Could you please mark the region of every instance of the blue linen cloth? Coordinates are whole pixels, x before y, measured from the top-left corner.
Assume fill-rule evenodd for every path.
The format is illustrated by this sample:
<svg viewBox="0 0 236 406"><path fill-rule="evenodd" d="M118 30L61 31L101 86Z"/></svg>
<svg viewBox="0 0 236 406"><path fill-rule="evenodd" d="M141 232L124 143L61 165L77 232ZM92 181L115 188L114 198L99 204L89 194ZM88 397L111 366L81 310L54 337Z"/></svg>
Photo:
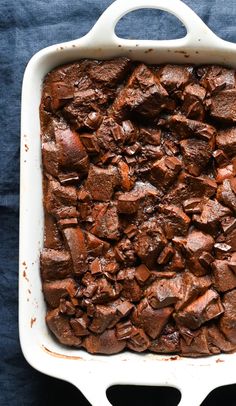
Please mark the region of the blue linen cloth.
<svg viewBox="0 0 236 406"><path fill-rule="evenodd" d="M19 344L17 318L18 297L17 292L18 266L18 224L19 194L19 154L20 132L20 108L21 86L24 69L31 56L39 50L49 45L78 38L87 33L107 6L111 4L113 0L0 0L0 84L1 88L0 107L0 136L1 140L0 149L0 228L1 232L0 253L0 317L1 323L0 346L0 406L43 406L61 405L69 402L80 405L87 405L77 390L70 385L45 376L32 369L23 358ZM118 34L128 38L153 39L158 38L163 39L183 36L185 31L183 27L173 16L148 10L143 10L127 16L118 24L117 29ZM184 0L188 5L193 8L212 30L221 37L232 42L236 42L236 0ZM225 404L232 406L236 404L235 387L232 400L224 396ZM171 404L162 398L161 404ZM140 404L136 399L136 405Z"/></svg>

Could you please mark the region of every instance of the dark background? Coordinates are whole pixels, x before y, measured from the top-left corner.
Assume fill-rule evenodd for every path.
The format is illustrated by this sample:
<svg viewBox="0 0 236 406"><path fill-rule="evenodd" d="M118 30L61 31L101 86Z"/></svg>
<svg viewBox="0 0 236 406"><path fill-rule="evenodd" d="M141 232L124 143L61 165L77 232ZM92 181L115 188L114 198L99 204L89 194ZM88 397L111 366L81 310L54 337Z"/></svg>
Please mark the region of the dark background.
<svg viewBox="0 0 236 406"><path fill-rule="evenodd" d="M71 385L43 375L31 368L23 358L19 344L17 318L18 297L17 292L18 266L18 224L20 113L21 82L26 64L34 53L49 45L78 38L88 32L97 19L107 6L111 4L113 0L0 0L0 194L0 272L1 276L0 291L0 406L59 406L69 402L81 406L88 405L78 390ZM118 35L129 38L150 39L167 39L184 36L185 30L174 17L158 11L142 10L125 17L117 26ZM225 40L236 42L236 0L185 0L186 3L194 9L215 33ZM168 391L162 388L116 388L108 391L109 398L115 406L148 405L173 406L178 403L179 395L176 390ZM204 406L219 405L236 406L236 385L215 390L204 403Z"/></svg>

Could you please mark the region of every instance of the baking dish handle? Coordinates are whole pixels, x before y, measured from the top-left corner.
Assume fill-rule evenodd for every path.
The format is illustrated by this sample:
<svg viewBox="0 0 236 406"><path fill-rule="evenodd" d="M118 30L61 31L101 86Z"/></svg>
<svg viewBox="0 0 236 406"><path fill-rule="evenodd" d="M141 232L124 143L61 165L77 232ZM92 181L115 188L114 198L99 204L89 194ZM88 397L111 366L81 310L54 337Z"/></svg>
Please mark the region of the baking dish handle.
<svg viewBox="0 0 236 406"><path fill-rule="evenodd" d="M180 388L179 389L181 393L181 399L179 403L178 402L178 406L200 406L204 400L211 391L212 390L203 386L202 382L198 384L195 380L191 381L187 380L187 382L183 385L182 383Z"/></svg>
<svg viewBox="0 0 236 406"><path fill-rule="evenodd" d="M112 383L108 384L105 384L105 381L98 381L97 378L90 376L91 386L88 385L88 381L82 383L80 378L79 382L72 382L81 391L92 406L112 406L112 405L107 398L106 391L109 386L113 385ZM211 390L211 389L203 387L202 382L198 384L194 381L189 382L189 379L183 387L182 383L179 389L181 393L181 399L177 406L200 406Z"/></svg>
<svg viewBox="0 0 236 406"><path fill-rule="evenodd" d="M177 17L182 22L186 28L187 32L186 36L183 38L171 40L156 40L152 42L164 45L174 41L176 45L188 46L189 45L193 46L194 44L199 45L199 41L203 46L205 42L208 48L220 40L205 24L195 12L180 0L116 0L107 8L87 35L91 38L95 46L100 46L103 48L121 44L126 45L135 40L123 39L119 38L115 33L115 29L116 25L121 18L128 13L135 10L145 8L150 8L159 9L170 13ZM140 41L140 43L148 42L144 40Z"/></svg>
<svg viewBox="0 0 236 406"><path fill-rule="evenodd" d="M91 404L93 406L112 406L112 405L109 401L106 395L106 391L110 385L106 384L105 380L98 379L98 376L91 375L86 379L82 381L81 378L78 380L71 382L71 379L70 382L72 383L81 391L86 398ZM88 382L91 382L91 385L88 384Z"/></svg>

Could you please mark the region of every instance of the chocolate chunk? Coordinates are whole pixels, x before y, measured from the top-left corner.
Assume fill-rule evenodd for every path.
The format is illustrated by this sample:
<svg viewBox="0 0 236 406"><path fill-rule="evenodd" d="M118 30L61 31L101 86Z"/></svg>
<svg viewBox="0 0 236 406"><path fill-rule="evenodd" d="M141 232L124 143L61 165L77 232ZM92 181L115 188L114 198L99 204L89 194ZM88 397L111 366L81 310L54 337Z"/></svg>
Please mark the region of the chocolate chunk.
<svg viewBox="0 0 236 406"><path fill-rule="evenodd" d="M107 61L97 61L93 63L88 72L92 80L100 82L105 84L109 86L114 85L121 81L125 76L130 66L130 60L126 58L118 58Z"/></svg>
<svg viewBox="0 0 236 406"><path fill-rule="evenodd" d="M221 221L221 226L224 232L224 234L227 234L232 231L236 228L236 219L233 217L225 216Z"/></svg>
<svg viewBox="0 0 236 406"><path fill-rule="evenodd" d="M62 219L58 221L58 224L59 228L63 229L64 228L76 226L78 225L78 221L77 218L69 218L67 219Z"/></svg>
<svg viewBox="0 0 236 406"><path fill-rule="evenodd" d="M185 260L181 254L181 253L176 250L171 260L165 267L165 271L170 272L176 272L181 271L185 269Z"/></svg>
<svg viewBox="0 0 236 406"><path fill-rule="evenodd" d="M83 173L87 173L89 163L87 154L85 149L81 141L78 133L74 131L67 127L64 128L56 124L54 129L55 133L56 144L58 149L58 159L60 167L64 169L74 170L78 170L78 171Z"/></svg>
<svg viewBox="0 0 236 406"><path fill-rule="evenodd" d="M195 198L210 197L214 195L216 191L217 186L216 182L212 179L208 177L197 177L186 174L183 174L179 180L176 186L171 189L165 197L165 201L171 204L182 205L184 201L190 198Z"/></svg>
<svg viewBox="0 0 236 406"><path fill-rule="evenodd" d="M140 282L141 286L143 284L148 280L151 275L151 274L148 268L143 264L137 267L135 271L135 277L139 284Z"/></svg>
<svg viewBox="0 0 236 406"><path fill-rule="evenodd" d="M233 177L235 175L235 171L233 165L228 165L224 167L222 167L217 169L217 173L216 178L217 183L222 183L225 179L229 179Z"/></svg>
<svg viewBox="0 0 236 406"><path fill-rule="evenodd" d="M229 245L225 243L218 243L214 244L214 250L217 258L222 258L222 259L226 256L227 258L227 254L231 252L232 251L232 247Z"/></svg>
<svg viewBox="0 0 236 406"><path fill-rule="evenodd" d="M208 271L208 264L206 268L204 262L202 255L206 253L209 253L213 250L214 240L211 235L196 230L192 230L187 237L186 244L184 242L185 250L186 248L187 263L189 270L197 276L201 276L205 275Z"/></svg>
<svg viewBox="0 0 236 406"><path fill-rule="evenodd" d="M87 287L83 290L83 294L85 298L89 298L89 299L94 298L92 297L96 294L98 287L98 286L95 280L92 279L90 283L85 286ZM90 303L85 299L84 304ZM83 281L85 284L84 280L83 278ZM94 312L93 313L94 315Z"/></svg>
<svg viewBox="0 0 236 406"><path fill-rule="evenodd" d="M61 250L47 249L46 248L41 252L40 259L40 264L41 274L43 281L50 280L64 279L69 276L71 276L72 270L71 258L68 251Z"/></svg>
<svg viewBox="0 0 236 406"><path fill-rule="evenodd" d="M161 142L161 130L156 128L148 127L141 127L139 130L139 141L143 144L150 144L159 146Z"/></svg>
<svg viewBox="0 0 236 406"><path fill-rule="evenodd" d="M207 338L207 329L204 327L191 333L191 340L190 342L186 342L185 338L181 338L180 341L180 346L182 355L185 356L196 357L210 355L210 351L208 345Z"/></svg>
<svg viewBox="0 0 236 406"><path fill-rule="evenodd" d="M168 239L172 239L175 235L184 235L186 234L190 224L190 219L181 209L176 206L172 205L168 205L170 206L163 206L161 210L163 214L163 224L162 226L164 230L165 234Z"/></svg>
<svg viewBox="0 0 236 406"><path fill-rule="evenodd" d="M96 307L95 313L93 317L92 323L90 324L89 329L93 332L97 334L99 333L103 333L109 326L112 322L116 314L116 310L110 306L98 305Z"/></svg>
<svg viewBox="0 0 236 406"><path fill-rule="evenodd" d="M114 277L112 276L110 276L118 272L119 268L119 266L117 262L115 261L107 261L107 263L103 263L103 269L108 279L108 275L109 273L109 278L112 278L114 281Z"/></svg>
<svg viewBox="0 0 236 406"><path fill-rule="evenodd" d="M236 306L236 291L235 289L229 292L228 292L224 295L222 303L224 308L224 314L221 316L219 326L224 335L231 343L235 345L236 343L236 314L235 310Z"/></svg>
<svg viewBox="0 0 236 406"><path fill-rule="evenodd" d="M117 275L117 281L122 281L122 296L129 301L134 302L138 302L141 298L143 294L142 290L136 280L135 276L136 272L135 268L125 268L127 269L120 270L118 274Z"/></svg>
<svg viewBox="0 0 236 406"><path fill-rule="evenodd" d="M235 345L228 341L216 325L210 325L212 326L208 326L207 335L207 337L208 345L212 353L217 354L215 353L220 353L221 351L226 352L231 352L235 349Z"/></svg>
<svg viewBox="0 0 236 406"><path fill-rule="evenodd" d="M211 278L208 276L203 276L197 277L189 272L186 272L181 275L182 290L181 288L179 299L177 303L175 304L175 308L177 311L182 309L185 307L202 294L206 292L206 291L212 284Z"/></svg>
<svg viewBox="0 0 236 406"><path fill-rule="evenodd" d="M214 158L218 166L223 166L228 163L228 159L226 155L223 150L219 149L217 150L215 150L212 155L213 155Z"/></svg>
<svg viewBox="0 0 236 406"><path fill-rule="evenodd" d="M157 73L157 75L162 85L169 91L173 91L182 88L190 81L192 76L191 71L188 66L172 65L168 65L170 64L163 66Z"/></svg>
<svg viewBox="0 0 236 406"><path fill-rule="evenodd" d="M50 307L55 308L59 306L60 304L60 298L65 297L71 297L71 298L75 296L77 289L77 285L74 280L75 279L69 278L64 279L46 282L43 283L43 291L46 302L48 303Z"/></svg>
<svg viewBox="0 0 236 406"><path fill-rule="evenodd" d="M118 340L125 340L129 339L132 335L133 331L133 326L130 320L125 321L121 322L116 325L116 336Z"/></svg>
<svg viewBox="0 0 236 406"><path fill-rule="evenodd" d="M153 117L159 113L164 108L174 108L174 101L168 98L168 94L157 78L145 64L141 64L135 69L126 86L121 90L112 107L113 114L117 117L121 119L127 116L129 112L134 112L146 117Z"/></svg>
<svg viewBox="0 0 236 406"><path fill-rule="evenodd" d="M49 181L45 182L45 190L44 203L48 213L53 215L58 219L76 217L78 213L76 207L77 199L76 188L72 186L61 186L59 182L54 179L50 179Z"/></svg>
<svg viewBox="0 0 236 406"><path fill-rule="evenodd" d="M110 95L104 92L98 88L82 88L82 85L79 90L74 93L74 97L72 101L66 105L63 109L63 115L68 122L77 129L85 128L85 123L89 114L91 113L91 110L100 112L103 107L108 101L110 99Z"/></svg>
<svg viewBox="0 0 236 406"><path fill-rule="evenodd" d="M184 116L180 115L173 115L165 122L165 126L178 135L181 139L185 138L194 137L207 141L213 140L216 132L214 127L208 124L200 122L196 120L192 120L188 119Z"/></svg>
<svg viewBox="0 0 236 406"><path fill-rule="evenodd" d="M134 182L132 178L130 173L130 169L128 165L124 162L123 161L119 161L118 165L118 169L119 171L121 188L125 191L128 191L132 189Z"/></svg>
<svg viewBox="0 0 236 406"><path fill-rule="evenodd" d="M221 90L224 89L230 89L235 87L235 73L233 69L229 69L219 66L205 66L201 68L201 74L199 69L198 74L199 72L201 77L200 81L201 85L207 89L210 93L216 93Z"/></svg>
<svg viewBox="0 0 236 406"><path fill-rule="evenodd" d="M95 293L92 298L92 303L95 304L104 304L114 300L117 299L120 293L121 289L121 287L117 284L113 282L113 283L108 282L108 280L104 277L99 279L96 282L96 289Z"/></svg>
<svg viewBox="0 0 236 406"><path fill-rule="evenodd" d="M235 251L236 249L236 231L235 229L231 231L226 234L223 238L223 242L228 245L231 246L231 250L229 251ZM217 237L220 239L221 236Z"/></svg>
<svg viewBox="0 0 236 406"><path fill-rule="evenodd" d="M110 244L107 242L100 239L94 235L88 232L85 232L84 234L86 239L86 243L88 255L92 257L96 257L96 256L105 254L109 249L110 248Z"/></svg>
<svg viewBox="0 0 236 406"><path fill-rule="evenodd" d="M213 275L213 285L217 291L221 292L225 292L232 289L236 288L236 276L235 274L230 267L226 260L215 260L212 265Z"/></svg>
<svg viewBox="0 0 236 406"><path fill-rule="evenodd" d="M64 186L72 184L78 184L78 181L81 179L82 175L81 173L80 175L76 172L63 172L65 173L60 172L58 175L58 178L61 184Z"/></svg>
<svg viewBox="0 0 236 406"><path fill-rule="evenodd" d="M182 95L181 99L183 99L183 104L181 110L186 116L186 117L194 120L203 121L205 117L205 110L203 102L205 98L206 94L206 90L198 84L196 83L189 83L185 88Z"/></svg>
<svg viewBox="0 0 236 406"><path fill-rule="evenodd" d="M196 329L200 327L204 323L218 316L224 312L223 306L222 306L219 295L213 290L209 289L201 296L195 300L181 311L178 312L175 317L176 321L181 324L186 326L191 329Z"/></svg>
<svg viewBox="0 0 236 406"><path fill-rule="evenodd" d="M126 140L126 136L127 136L122 126L117 123L112 117L105 117L102 122L102 123L96 133L95 139L98 144L99 148L102 150L106 150L114 152L119 152L120 148L119 146L123 144Z"/></svg>
<svg viewBox="0 0 236 406"><path fill-rule="evenodd" d="M141 328L153 339L157 338L160 334L163 328L168 321L170 317L173 312L173 307L165 307L161 309L153 309L148 303L147 299L143 299L138 305L132 316L132 321L136 326Z"/></svg>
<svg viewBox="0 0 236 406"><path fill-rule="evenodd" d="M161 308L175 304L181 297L181 291L182 287L181 283L181 279L178 275L174 278L168 279L163 279L155 281L151 286L147 288L146 294L149 302L151 306L155 309L161 309Z"/></svg>
<svg viewBox="0 0 236 406"><path fill-rule="evenodd" d="M70 251L72 260L74 273L77 275L81 275L87 268L86 260L87 256L87 249L86 247L84 234L80 228L81 227L68 227L70 228L65 228L63 231L69 251Z"/></svg>
<svg viewBox="0 0 236 406"><path fill-rule="evenodd" d="M72 301L73 299L74 305L70 300L66 300L66 299L62 297L60 300L60 303L59 308L61 313L64 314L68 314L66 315L71 316L75 315L76 311L74 304L78 304L77 299L75 298L71 298Z"/></svg>
<svg viewBox="0 0 236 406"><path fill-rule="evenodd" d="M118 305L117 308L118 313L122 316L120 317L125 317L130 313L134 306L134 305L127 301L124 301Z"/></svg>
<svg viewBox="0 0 236 406"><path fill-rule="evenodd" d="M129 192L121 194L120 194L117 201L117 209L119 213L132 214L134 214L138 209L139 208L140 196L138 193L133 192Z"/></svg>
<svg viewBox="0 0 236 406"><path fill-rule="evenodd" d="M164 157L159 160L155 162L152 166L151 170L152 176L154 180L154 184L161 187L166 187L170 185L176 178L181 169L181 162L178 158L174 157Z"/></svg>
<svg viewBox="0 0 236 406"><path fill-rule="evenodd" d="M209 162L210 158L211 158L212 150L208 142L201 140L193 139L191 138L186 140L182 140L180 143L183 157L183 161L187 170L190 174L195 176L199 176Z"/></svg>
<svg viewBox="0 0 236 406"><path fill-rule="evenodd" d="M109 201L113 194L115 186L118 184L118 176L116 168L111 166L107 169L103 169L95 166L96 165L90 165L88 176L86 183L86 188L89 192L94 200L103 201Z"/></svg>
<svg viewBox="0 0 236 406"><path fill-rule="evenodd" d="M152 185L147 183L137 182L134 187L130 192L122 193L117 194L117 207L118 211L122 214L136 214L136 218L139 219L139 217L144 218L144 213L143 206L146 212L150 211L148 210L154 211L153 204L155 204L156 199L158 195L157 189Z"/></svg>
<svg viewBox="0 0 236 406"><path fill-rule="evenodd" d="M119 241L119 242L115 247L114 249L116 260L124 265L132 265L136 263L137 255L134 248L133 244L128 238L124 238Z"/></svg>
<svg viewBox="0 0 236 406"><path fill-rule="evenodd" d="M201 197L203 196L210 197L215 194L217 187L217 185L215 181L209 177L201 176L203 177L194 177L187 174L184 177L184 181L186 182L188 190L191 195L191 197Z"/></svg>
<svg viewBox="0 0 236 406"><path fill-rule="evenodd" d="M202 266L207 269L208 268L209 268L214 259L214 257L208 252L203 252L199 257L199 261ZM214 246L215 248L215 245Z"/></svg>
<svg viewBox="0 0 236 406"><path fill-rule="evenodd" d="M126 120L121 123L122 125L123 131L125 135L125 139L127 143L131 143L136 141L138 136L137 128L134 125L131 120Z"/></svg>
<svg viewBox="0 0 236 406"><path fill-rule="evenodd" d="M216 143L218 148L222 150L229 156L232 156L236 154L236 127L229 127L229 128L222 130L218 131L216 138Z"/></svg>
<svg viewBox="0 0 236 406"><path fill-rule="evenodd" d="M157 263L160 265L167 264L173 256L174 254L174 249L170 246L166 246L163 250L159 256L157 260Z"/></svg>
<svg viewBox="0 0 236 406"><path fill-rule="evenodd" d="M195 215L193 216L193 220L196 224L198 228L200 228L204 231L212 233L214 233L217 231L217 227L219 226L221 218L225 216L230 214L230 210L222 205L216 200L213 200L215 201L209 199L205 201L203 205L203 209L200 215Z"/></svg>
<svg viewBox="0 0 236 406"><path fill-rule="evenodd" d="M182 111L186 116L186 117L194 120L203 121L205 116L205 110L203 105L196 97L189 95L185 98L183 105L182 106Z"/></svg>
<svg viewBox="0 0 236 406"><path fill-rule="evenodd" d="M172 271L169 271L165 270L161 271L157 270L159 271L151 271L151 276L150 281L152 282L159 278L161 279L162 278L172 278L176 276L176 272Z"/></svg>
<svg viewBox="0 0 236 406"><path fill-rule="evenodd" d="M42 157L43 165L46 171L53 176L56 177L58 176L59 167L58 156L59 149L55 142L51 141L43 143L42 144Z"/></svg>
<svg viewBox="0 0 236 406"><path fill-rule="evenodd" d="M160 253L163 249L165 245L166 240L160 229L154 230L147 230L141 231L136 237L134 247L135 251L139 257L147 267L151 269L156 266L157 259Z"/></svg>
<svg viewBox="0 0 236 406"><path fill-rule="evenodd" d="M98 140L97 140L95 135L90 133L81 133L80 136L81 141L83 144L88 154L97 154L100 152L100 148L98 144Z"/></svg>
<svg viewBox="0 0 236 406"><path fill-rule="evenodd" d="M102 121L102 116L99 112L95 111L91 111L86 118L84 122L85 126L92 130L96 130L100 125Z"/></svg>
<svg viewBox="0 0 236 406"><path fill-rule="evenodd" d="M45 96L49 98L49 102L50 108L53 112L58 110L65 105L67 101L73 99L74 90L74 86L72 84L66 83L62 81L52 81L48 87L48 92Z"/></svg>
<svg viewBox="0 0 236 406"><path fill-rule="evenodd" d="M172 169L170 170L175 171L179 172L181 168L181 161L179 160L175 157L167 157L165 161L165 166L166 164L167 168Z"/></svg>
<svg viewBox="0 0 236 406"><path fill-rule="evenodd" d="M201 213L202 209L203 201L199 198L190 198L192 199L188 199L183 202L183 207L185 212L190 215L193 214L197 214Z"/></svg>
<svg viewBox="0 0 236 406"><path fill-rule="evenodd" d="M82 317L76 318L71 319L70 324L73 330L74 334L78 337L80 337L85 336L89 334L88 325L89 324L88 317L87 318L85 314Z"/></svg>
<svg viewBox="0 0 236 406"><path fill-rule="evenodd" d="M139 143L134 143L136 144L133 144L125 148L125 153L130 156L136 155L137 153L141 148Z"/></svg>
<svg viewBox="0 0 236 406"><path fill-rule="evenodd" d="M227 90L223 90L214 95L212 95L211 101L210 112L212 117L219 120L224 120L232 123L236 122L236 110L235 106L236 100L236 90L234 89L231 89Z"/></svg>
<svg viewBox="0 0 236 406"><path fill-rule="evenodd" d="M146 350L150 345L150 341L149 339L143 330L144 329L134 328L133 329L131 336L128 340L127 343L127 347L134 351L138 352L142 352Z"/></svg>
<svg viewBox="0 0 236 406"><path fill-rule="evenodd" d="M92 274L100 274L102 273L102 269L100 260L97 258L95 259L91 262L91 263L89 267Z"/></svg>
<svg viewBox="0 0 236 406"><path fill-rule="evenodd" d="M87 350L89 352L93 354L95 353L106 354L114 354L120 352L125 348L126 342L122 340L118 340L116 336L115 331L114 329L108 329L110 330L106 330L101 334L96 335L90 334L89 336L85 337L83 344Z"/></svg>
<svg viewBox="0 0 236 406"><path fill-rule="evenodd" d="M151 341L150 351L152 351L156 353L163 353L172 354L179 353L180 349L180 335L178 331L175 331L168 334L162 334L156 339Z"/></svg>
<svg viewBox="0 0 236 406"><path fill-rule="evenodd" d="M218 187L217 193L217 197L220 202L234 211L236 211L236 196L232 188L230 180L226 179L224 181L223 179L223 184Z"/></svg>
<svg viewBox="0 0 236 406"><path fill-rule="evenodd" d="M56 250L63 249L63 244L62 237L57 226L57 224L54 218L46 212L45 211L44 220L44 247L47 248L54 249Z"/></svg>
<svg viewBox="0 0 236 406"><path fill-rule="evenodd" d="M137 235L138 231L137 227L133 224L131 224L124 229L124 232L130 240L132 238L136 235Z"/></svg>
<svg viewBox="0 0 236 406"><path fill-rule="evenodd" d="M196 83L189 83L184 89L183 94L184 96L189 95L194 96L200 100L202 101L204 100L206 95L206 91L203 87Z"/></svg>
<svg viewBox="0 0 236 406"><path fill-rule="evenodd" d="M71 328L69 320L67 316L63 315L59 312L59 309L48 310L46 317L46 321L50 329L57 338L62 344L71 346L80 347L82 343L82 342L81 338L76 336Z"/></svg>
<svg viewBox="0 0 236 406"><path fill-rule="evenodd" d="M108 204L98 204L93 211L94 215L94 222L92 227L90 231L97 236L102 238L113 239L118 239L120 235L119 230L119 221L116 206L112 205L108 206ZM119 204L118 209L119 211Z"/></svg>
<svg viewBox="0 0 236 406"><path fill-rule="evenodd" d="M186 247L188 252L192 254L202 253L204 251L210 251L213 247L214 242L213 238L209 235L197 230L193 230L188 234L187 241L187 245Z"/></svg>

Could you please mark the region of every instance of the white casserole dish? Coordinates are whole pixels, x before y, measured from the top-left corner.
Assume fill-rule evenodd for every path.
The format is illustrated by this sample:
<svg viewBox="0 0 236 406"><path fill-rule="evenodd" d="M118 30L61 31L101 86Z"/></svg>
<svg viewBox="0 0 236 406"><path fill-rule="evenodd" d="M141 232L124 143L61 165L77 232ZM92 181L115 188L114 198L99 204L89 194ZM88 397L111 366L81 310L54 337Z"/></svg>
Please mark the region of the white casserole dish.
<svg viewBox="0 0 236 406"><path fill-rule="evenodd" d="M120 56L125 56L148 63L208 63L225 64L236 68L236 45L222 40L215 35L190 8L179 0L117 0L106 10L89 33L80 39L52 46L42 50L32 57L26 69L23 82L22 97L21 146L21 182L20 215L19 323L21 347L27 361L36 369L46 374L71 382L81 390L93 406L111 405L106 396L106 389L113 384L160 385L172 386L180 389L182 396L180 406L199 406L210 391L219 386L235 383L234 371L236 366L236 354L215 356L200 359L178 358L174 362L171 357L148 354L136 354L127 352L110 356L92 355L80 350L63 347L53 339L45 324L45 306L41 288L39 268L39 254L43 244L43 220L40 137L39 108L43 78L52 69L58 65L83 58L107 59ZM114 32L118 20L132 10L149 7L168 11L181 20L187 29L187 35L181 39L165 41L130 40L118 38Z"/></svg>

